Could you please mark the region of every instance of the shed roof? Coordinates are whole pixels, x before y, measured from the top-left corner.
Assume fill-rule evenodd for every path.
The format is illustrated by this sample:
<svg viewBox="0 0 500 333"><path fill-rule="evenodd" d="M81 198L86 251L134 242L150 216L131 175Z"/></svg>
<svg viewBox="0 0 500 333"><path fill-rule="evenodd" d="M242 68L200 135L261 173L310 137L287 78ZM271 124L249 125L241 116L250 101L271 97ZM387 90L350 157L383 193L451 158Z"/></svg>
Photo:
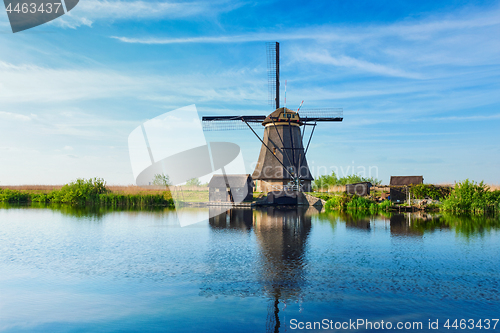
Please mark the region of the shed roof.
<svg viewBox="0 0 500 333"><path fill-rule="evenodd" d="M368 185L368 183L371 187L372 186L374 185L370 182L360 182L358 183L345 184L348 185L366 185L364 184Z"/></svg>
<svg viewBox="0 0 500 333"><path fill-rule="evenodd" d="M390 185L395 186L415 185L424 183L423 182L423 176L391 176L390 183Z"/></svg>
<svg viewBox="0 0 500 333"><path fill-rule="evenodd" d="M240 175L226 175L229 185L231 188L236 187L245 187L247 183L252 181L251 175L249 174L244 174ZM209 187L220 188L225 188L226 186L226 182L224 176L225 175L214 175L210 181L208 185Z"/></svg>

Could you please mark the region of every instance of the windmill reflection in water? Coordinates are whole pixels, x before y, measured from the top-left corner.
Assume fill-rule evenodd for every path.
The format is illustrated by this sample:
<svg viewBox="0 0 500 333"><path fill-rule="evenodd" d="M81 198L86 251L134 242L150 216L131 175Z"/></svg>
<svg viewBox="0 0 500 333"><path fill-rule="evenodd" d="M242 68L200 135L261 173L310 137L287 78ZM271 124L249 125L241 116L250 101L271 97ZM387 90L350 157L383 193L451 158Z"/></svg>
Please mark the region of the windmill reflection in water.
<svg viewBox="0 0 500 333"><path fill-rule="evenodd" d="M245 255L243 238L240 246L241 254L227 254L227 251L218 249L223 253L214 254L213 263L224 261L224 257L231 256L233 267L229 268L224 276L210 277L208 283L209 287L202 292L207 296L218 295L245 296L265 296L271 300L269 305L266 325L268 332L279 332L280 325L279 306L280 302L286 306L286 301L301 301L301 287L305 284L304 271L304 258L307 239L311 228L311 216L319 212L314 208L297 206L293 207L280 207L270 206L265 208L251 209L232 209L215 216L209 219L210 228L215 234L219 232L236 232L256 238L260 247L258 263L254 273L256 277L252 282L252 277L247 281L241 281L241 275L248 275L248 267L241 267L247 264L253 265L251 258L239 258ZM218 289L214 290L215 284L219 285ZM224 209L222 208L212 207L211 209Z"/></svg>

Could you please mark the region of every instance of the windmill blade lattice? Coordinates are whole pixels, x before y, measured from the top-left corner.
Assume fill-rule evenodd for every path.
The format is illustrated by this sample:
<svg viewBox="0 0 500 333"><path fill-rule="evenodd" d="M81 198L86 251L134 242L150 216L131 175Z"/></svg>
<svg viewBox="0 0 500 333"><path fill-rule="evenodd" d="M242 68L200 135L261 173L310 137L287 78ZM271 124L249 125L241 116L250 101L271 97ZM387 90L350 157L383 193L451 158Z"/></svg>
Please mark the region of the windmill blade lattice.
<svg viewBox="0 0 500 333"><path fill-rule="evenodd" d="M262 121L267 117L265 116L209 116L205 117L202 117L202 127L204 131L212 131L235 130L243 130L248 129L247 123L251 126L261 125Z"/></svg>
<svg viewBox="0 0 500 333"><path fill-rule="evenodd" d="M299 114L300 119L303 123L314 122L320 122L343 121L343 108L319 108L315 109L300 109Z"/></svg>
<svg viewBox="0 0 500 333"><path fill-rule="evenodd" d="M279 108L279 84L280 86L279 77L279 43L274 42L272 43L266 43L267 64L268 70L267 74L268 76L268 101L269 105L276 105L276 108Z"/></svg>

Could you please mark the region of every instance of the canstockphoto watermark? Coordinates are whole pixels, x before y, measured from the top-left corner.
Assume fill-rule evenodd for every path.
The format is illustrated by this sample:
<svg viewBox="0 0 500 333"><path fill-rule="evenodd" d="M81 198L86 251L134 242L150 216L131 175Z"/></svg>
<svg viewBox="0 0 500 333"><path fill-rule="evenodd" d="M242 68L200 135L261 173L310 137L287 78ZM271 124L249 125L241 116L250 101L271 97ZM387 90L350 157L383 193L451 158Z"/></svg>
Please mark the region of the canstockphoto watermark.
<svg viewBox="0 0 500 333"><path fill-rule="evenodd" d="M35 27L53 20L68 13L70 11L78 4L79 0L4 0L4 2L13 33L19 32L25 30Z"/></svg>
<svg viewBox="0 0 500 333"><path fill-rule="evenodd" d="M393 322L381 320L379 321L371 321L367 319L350 319L347 321L337 321L329 319L324 319L320 321L299 321L296 319L291 319L289 323L290 329L295 330L422 330L424 326L423 322ZM433 329L429 320L429 328Z"/></svg>
<svg viewBox="0 0 500 333"><path fill-rule="evenodd" d="M361 330L377 331L390 330L406 330L411 331L424 330L435 330L439 331L446 330L465 330L472 331L496 329L500 320L497 318L477 318L473 319L469 318L449 318L447 319L429 319L425 322L417 321L404 321L394 322L381 320L375 321L367 319L351 319L343 321L337 321L329 319L324 319L320 321L300 321L296 319L290 319L289 326L291 330L329 330L343 331L352 330L356 331Z"/></svg>
<svg viewBox="0 0 500 333"><path fill-rule="evenodd" d="M172 191L173 187L184 183L190 179L197 178L213 174L222 174L226 180L227 186L236 191L236 187L226 175L246 173L243 157L239 146L229 142L206 142L200 118L194 104L162 114L145 122L131 132L128 139L129 154L135 181L138 186L146 187L158 185L157 180L165 181L162 185L169 185L174 198L178 202L182 193L177 191ZM182 209L176 208L177 213L180 224L184 226L199 222L211 217L210 214L222 213L221 211L207 210L205 215L202 210L198 215L188 214ZM232 202L238 203L245 198L247 193L240 193L243 189L239 189L239 194Z"/></svg>

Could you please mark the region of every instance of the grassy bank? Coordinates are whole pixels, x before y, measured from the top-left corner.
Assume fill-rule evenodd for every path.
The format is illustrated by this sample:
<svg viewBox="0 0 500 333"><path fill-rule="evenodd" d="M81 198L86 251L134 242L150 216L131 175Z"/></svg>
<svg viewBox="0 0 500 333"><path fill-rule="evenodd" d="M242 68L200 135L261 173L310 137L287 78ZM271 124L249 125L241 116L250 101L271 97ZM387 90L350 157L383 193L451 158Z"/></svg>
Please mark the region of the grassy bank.
<svg viewBox="0 0 500 333"><path fill-rule="evenodd" d="M348 195L344 193L344 194L337 196L332 197L328 199L325 205L325 209L330 211L335 210L343 211L352 210L358 210L369 211L373 213L380 211L389 211L393 207L392 203L388 200L382 201L381 204L367 198L354 195Z"/></svg>
<svg viewBox="0 0 500 333"><path fill-rule="evenodd" d="M430 198L441 201L440 203L427 205L425 209L438 209L443 212L458 214L487 214L491 213L496 214L500 212L500 190L493 190L487 185L482 182L478 183L472 181L466 180L456 184L453 188L449 187L429 185L427 184L417 185L411 188L411 192L412 198L421 199ZM325 209L332 211L335 210L343 211L352 210L362 210L374 212L381 211L386 211L396 208L389 200L378 202L365 197L353 196L344 193L340 195L324 194L315 195L327 201Z"/></svg>
<svg viewBox="0 0 500 333"><path fill-rule="evenodd" d="M169 191L150 191L144 190L141 192L131 193L115 192L106 186L104 180L98 178L88 179L78 179L74 182L65 185L60 188L50 190L38 189L0 189L0 202L17 203L60 203L80 206L91 205L113 207L117 206L134 207L157 206L173 207L174 203Z"/></svg>

